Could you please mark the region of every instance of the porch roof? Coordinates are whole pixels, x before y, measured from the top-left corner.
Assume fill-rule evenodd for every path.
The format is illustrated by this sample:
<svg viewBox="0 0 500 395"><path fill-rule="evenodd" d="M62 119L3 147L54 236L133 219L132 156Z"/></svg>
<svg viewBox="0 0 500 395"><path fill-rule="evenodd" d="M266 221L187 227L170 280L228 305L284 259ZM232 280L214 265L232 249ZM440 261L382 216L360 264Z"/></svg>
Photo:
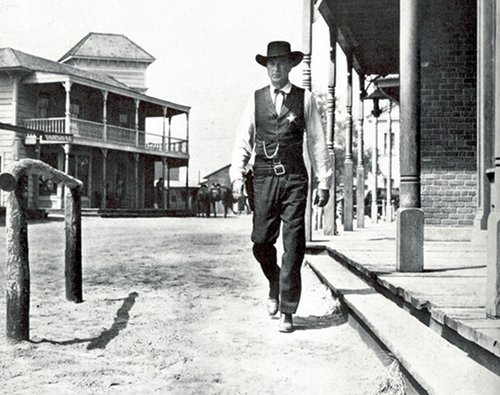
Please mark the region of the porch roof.
<svg viewBox="0 0 500 395"><path fill-rule="evenodd" d="M70 81L95 88L105 90L153 104L168 107L170 116L189 112L190 107L178 104L143 94L132 89L112 77L104 74L92 72L68 65L59 63L10 48L0 48L0 71L18 71L27 73L27 76L23 78L23 83L29 84L50 83Z"/></svg>
<svg viewBox="0 0 500 395"><path fill-rule="evenodd" d="M342 49L347 55L352 54L353 58L353 66L358 74L383 76L399 73L399 26L400 14L399 0L316 0L320 12L331 29L336 29L338 33L337 40Z"/></svg>

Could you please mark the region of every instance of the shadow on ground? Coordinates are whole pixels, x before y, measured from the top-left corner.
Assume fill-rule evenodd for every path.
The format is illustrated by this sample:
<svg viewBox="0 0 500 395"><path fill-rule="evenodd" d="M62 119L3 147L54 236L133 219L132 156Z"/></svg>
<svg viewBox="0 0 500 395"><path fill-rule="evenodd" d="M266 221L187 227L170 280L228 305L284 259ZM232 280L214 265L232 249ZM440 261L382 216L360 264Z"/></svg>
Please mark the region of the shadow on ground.
<svg viewBox="0 0 500 395"><path fill-rule="evenodd" d="M108 344L115 338L117 337L120 331L126 328L130 317L129 313L135 303L135 299L139 296L137 292L131 292L127 298L123 299L123 304L118 310L114 322L110 328L104 331L98 336L93 338L79 339L78 338L70 340L60 341L47 339L43 339L38 341L30 341L35 344L46 343L57 345L71 345L89 342L87 348L88 350L97 349L105 349Z"/></svg>
<svg viewBox="0 0 500 395"><path fill-rule="evenodd" d="M294 330L312 330L323 329L342 325L348 322L348 315L344 312L339 312L337 311L333 313L320 316L310 315L306 317L298 316L293 316Z"/></svg>

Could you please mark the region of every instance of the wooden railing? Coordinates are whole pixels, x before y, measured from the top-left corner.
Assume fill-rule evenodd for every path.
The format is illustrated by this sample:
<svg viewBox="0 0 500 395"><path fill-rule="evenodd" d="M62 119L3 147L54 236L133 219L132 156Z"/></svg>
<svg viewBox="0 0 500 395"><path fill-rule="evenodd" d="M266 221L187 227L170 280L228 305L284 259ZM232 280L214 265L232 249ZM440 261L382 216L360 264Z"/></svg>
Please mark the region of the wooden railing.
<svg viewBox="0 0 500 395"><path fill-rule="evenodd" d="M41 131L51 132L56 134L43 137L47 140L70 140L72 136L122 145L133 146L148 150L160 152L173 152L188 153L188 140L171 137L162 142L162 135L158 134L148 133L142 131L109 124L105 125L101 123L74 118L70 118L70 134L73 136L64 135L66 122L65 118L37 118L23 120L25 128Z"/></svg>

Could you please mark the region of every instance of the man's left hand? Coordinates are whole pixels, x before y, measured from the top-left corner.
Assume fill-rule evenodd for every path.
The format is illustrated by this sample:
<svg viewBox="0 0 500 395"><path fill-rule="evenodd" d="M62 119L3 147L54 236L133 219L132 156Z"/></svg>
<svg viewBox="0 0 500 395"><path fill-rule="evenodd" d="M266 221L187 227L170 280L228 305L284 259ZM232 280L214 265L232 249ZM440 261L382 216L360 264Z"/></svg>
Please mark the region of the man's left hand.
<svg viewBox="0 0 500 395"><path fill-rule="evenodd" d="M319 207L324 207L327 203L329 199L329 190L325 189L318 189L317 192L315 199L313 204L317 205Z"/></svg>

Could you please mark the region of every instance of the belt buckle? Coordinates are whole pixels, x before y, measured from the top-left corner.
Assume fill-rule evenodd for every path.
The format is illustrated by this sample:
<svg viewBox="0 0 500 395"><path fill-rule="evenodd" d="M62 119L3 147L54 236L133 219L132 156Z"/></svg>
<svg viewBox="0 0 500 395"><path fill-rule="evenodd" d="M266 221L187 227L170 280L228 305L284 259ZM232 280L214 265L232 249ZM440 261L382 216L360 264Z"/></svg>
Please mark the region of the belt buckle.
<svg viewBox="0 0 500 395"><path fill-rule="evenodd" d="M280 176L285 174L286 173L284 165L280 163L273 165L273 169L276 176Z"/></svg>

